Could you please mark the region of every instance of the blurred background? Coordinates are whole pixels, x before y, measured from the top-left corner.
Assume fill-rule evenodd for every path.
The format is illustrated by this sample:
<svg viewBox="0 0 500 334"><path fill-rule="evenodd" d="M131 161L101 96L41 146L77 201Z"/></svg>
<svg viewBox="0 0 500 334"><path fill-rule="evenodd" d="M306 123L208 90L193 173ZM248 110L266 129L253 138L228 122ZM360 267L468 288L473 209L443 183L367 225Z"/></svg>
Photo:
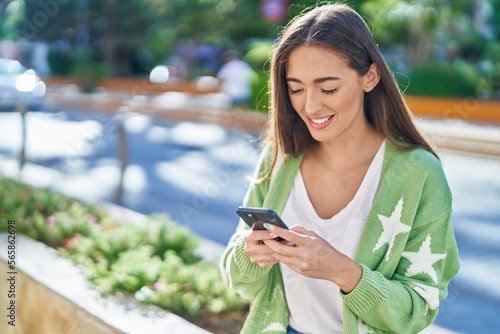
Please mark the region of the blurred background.
<svg viewBox="0 0 500 334"><path fill-rule="evenodd" d="M137 0L124 2L112 1L73 0L17 1L1 0L0 8L0 57L17 59L26 67L34 69L41 76L71 76L77 78L84 90L91 90L104 78L143 78L159 65L169 66L171 80L190 80L202 76L215 76L222 64L221 54L228 49L237 50L259 75L264 75L270 45L285 22L317 1L272 0L268 1L232 0L207 0L173 1ZM367 21L377 41L407 94L498 99L500 87L500 45L498 40L500 21L498 0L420 1L373 1L348 1Z"/></svg>
<svg viewBox="0 0 500 334"><path fill-rule="evenodd" d="M89 204L112 203L147 216L160 214L211 243L217 253L227 243L237 224L236 208L241 202L257 159L268 108L267 87L269 56L274 41L284 25L293 17L318 1L268 0L100 0L0 0L0 178L75 198ZM450 286L449 297L443 302L434 333L500 333L500 289L498 282L500 271L500 0L435 0L373 1L345 1L365 18L397 80L418 125L438 149L454 196L453 220L462 260L462 269ZM39 206L29 207L24 192L20 201L10 184L0 186L2 219L24 220L27 227L20 232L51 242L50 246L67 248L68 241L81 233L66 226L55 234L49 229L57 225L57 214ZM159 278L137 284L130 292L136 293L146 286L158 293ZM30 224L37 219L41 221L35 236Z"/></svg>

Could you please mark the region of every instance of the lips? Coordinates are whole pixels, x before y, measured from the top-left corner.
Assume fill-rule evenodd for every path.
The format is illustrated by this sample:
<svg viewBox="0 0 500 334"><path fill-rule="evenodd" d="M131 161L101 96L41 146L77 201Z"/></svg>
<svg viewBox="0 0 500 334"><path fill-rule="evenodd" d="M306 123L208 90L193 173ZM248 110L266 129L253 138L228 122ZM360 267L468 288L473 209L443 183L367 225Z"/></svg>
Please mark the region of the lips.
<svg viewBox="0 0 500 334"><path fill-rule="evenodd" d="M333 115L323 117L309 118L308 119L312 127L319 129L325 128L327 126L331 123L335 116L335 114Z"/></svg>

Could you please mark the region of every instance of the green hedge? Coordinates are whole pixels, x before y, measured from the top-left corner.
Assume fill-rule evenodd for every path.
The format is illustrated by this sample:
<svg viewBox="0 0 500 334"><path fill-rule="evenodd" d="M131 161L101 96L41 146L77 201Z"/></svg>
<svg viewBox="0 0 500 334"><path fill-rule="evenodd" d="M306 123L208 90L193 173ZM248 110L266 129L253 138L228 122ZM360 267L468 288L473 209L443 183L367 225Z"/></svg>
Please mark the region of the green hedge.
<svg viewBox="0 0 500 334"><path fill-rule="evenodd" d="M447 97L467 97L476 96L481 83L481 76L471 66L465 63L426 63L418 66L411 70L407 77L398 77L399 81L404 84L403 89L407 86L404 94L411 95L438 96Z"/></svg>
<svg viewBox="0 0 500 334"><path fill-rule="evenodd" d="M188 229L180 226L163 215L150 215L144 222L122 224L113 217L100 205L90 205L73 198L55 193L48 189L40 189L21 184L8 178L0 177L0 215L4 220L0 227L1 232L7 231L7 220L15 219L16 223L16 231L55 248L61 256L67 257L83 267L88 278L102 294L128 293L144 303L154 304L186 317L205 317L230 311L245 312L248 303L224 286L217 267L197 257L194 252L200 240ZM221 326L228 326L222 322Z"/></svg>
<svg viewBox="0 0 500 334"><path fill-rule="evenodd" d="M247 52L244 57L245 61L250 64L254 70L254 76L252 82L252 96L249 105L250 109L258 111L267 112L269 107L268 85L269 75L269 59L273 45L271 42L263 41L258 41L251 44L250 45Z"/></svg>

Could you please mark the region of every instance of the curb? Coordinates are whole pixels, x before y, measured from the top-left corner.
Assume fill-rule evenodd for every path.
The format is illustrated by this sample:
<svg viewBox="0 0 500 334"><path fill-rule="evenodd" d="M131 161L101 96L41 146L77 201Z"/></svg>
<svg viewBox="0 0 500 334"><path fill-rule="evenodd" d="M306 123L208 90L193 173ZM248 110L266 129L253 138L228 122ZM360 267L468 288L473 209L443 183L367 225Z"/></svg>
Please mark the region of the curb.
<svg viewBox="0 0 500 334"><path fill-rule="evenodd" d="M92 287L82 271L69 260L59 256L55 250L42 243L22 235L17 235L16 242L16 251L18 255L15 276L18 282L41 285L44 291L43 298L51 297L52 302L58 299L65 309L55 310L52 303L47 311L54 316L58 316L58 320L62 323L70 321L76 326L81 325L84 331L92 327L102 333L115 334L138 334L147 333L170 334L208 334L211 333L172 313L151 305L141 304L134 300L122 300L118 297L103 297ZM7 249L7 234L0 233L0 245L1 249ZM0 262L7 263L7 257L3 251L0 255ZM19 325L22 329L22 311L19 307ZM69 319L70 314L74 314L75 318ZM44 310L39 313L44 314Z"/></svg>
<svg viewBox="0 0 500 334"><path fill-rule="evenodd" d="M459 153L478 155L493 158L500 158L500 125L483 123L469 122L459 119L444 119L426 118L415 121L417 125L429 139L431 143L435 144L438 148Z"/></svg>

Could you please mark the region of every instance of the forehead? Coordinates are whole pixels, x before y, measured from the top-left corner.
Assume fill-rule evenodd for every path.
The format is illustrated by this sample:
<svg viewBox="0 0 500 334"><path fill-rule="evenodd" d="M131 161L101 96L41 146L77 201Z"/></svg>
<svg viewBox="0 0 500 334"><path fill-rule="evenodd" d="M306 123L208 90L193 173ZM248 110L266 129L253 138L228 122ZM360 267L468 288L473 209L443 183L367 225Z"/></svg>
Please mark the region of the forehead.
<svg viewBox="0 0 500 334"><path fill-rule="evenodd" d="M291 51L286 62L286 71L287 77L315 77L327 75L339 75L344 73L347 71L354 71L348 67L344 56L335 50L326 47L311 45L301 46Z"/></svg>

